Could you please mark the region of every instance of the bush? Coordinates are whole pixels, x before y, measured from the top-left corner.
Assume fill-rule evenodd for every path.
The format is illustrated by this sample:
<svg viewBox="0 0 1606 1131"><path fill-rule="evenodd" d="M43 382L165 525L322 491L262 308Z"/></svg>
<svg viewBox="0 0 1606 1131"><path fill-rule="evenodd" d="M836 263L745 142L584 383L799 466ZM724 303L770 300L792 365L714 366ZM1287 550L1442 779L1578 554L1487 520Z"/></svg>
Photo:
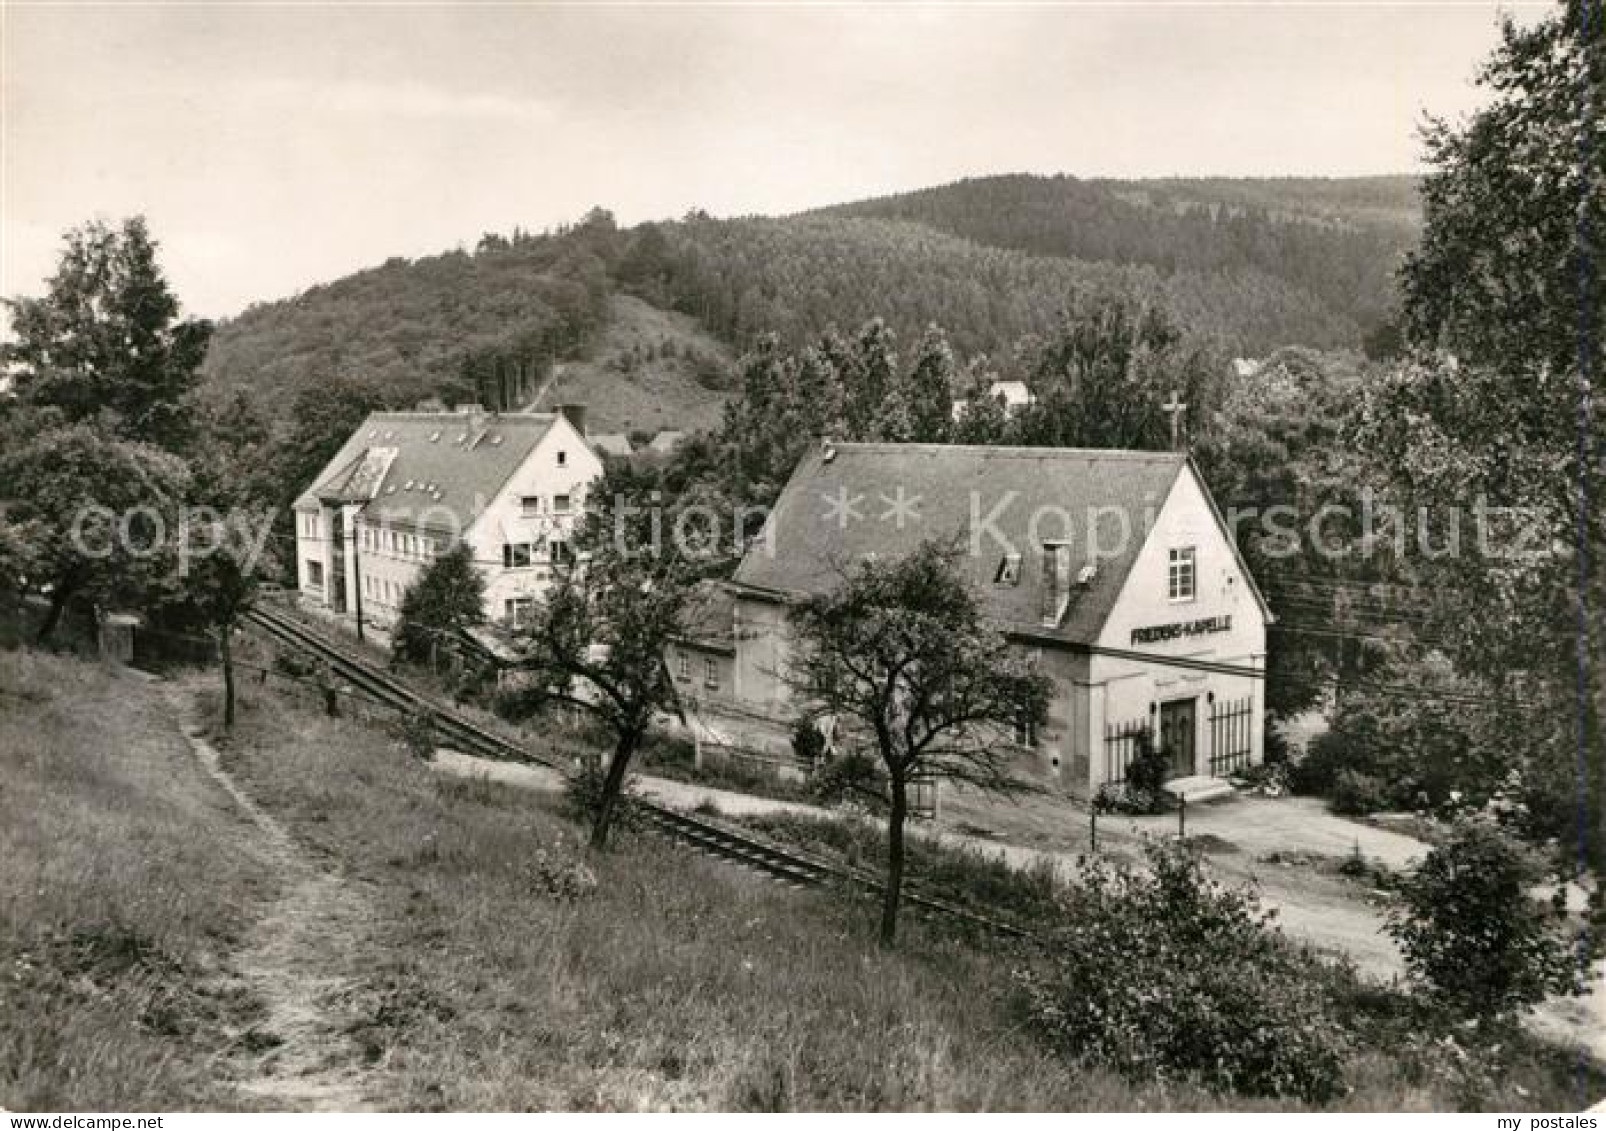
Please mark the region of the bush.
<svg viewBox="0 0 1606 1131"><path fill-rule="evenodd" d="M1348 769L1338 771L1328 792L1328 796L1332 810L1345 816L1364 816L1388 807L1388 800L1382 783L1371 775Z"/></svg>
<svg viewBox="0 0 1606 1131"><path fill-rule="evenodd" d="M594 873L582 862L561 852L542 847L522 863L523 875L530 890L536 894L561 902L572 902L590 896L598 888L598 881Z"/></svg>
<svg viewBox="0 0 1606 1131"><path fill-rule="evenodd" d="M400 740L411 755L425 761L430 760L434 755L436 740L436 727L432 711L421 707L405 713L397 724Z"/></svg>
<svg viewBox="0 0 1606 1131"><path fill-rule="evenodd" d="M570 818L588 827L593 824L601 807L607 770L601 764L589 764L569 776L564 789L564 809ZM640 827L642 820L639 804L640 798L632 779L627 776L615 805L611 827L613 831L632 831Z"/></svg>
<svg viewBox="0 0 1606 1131"><path fill-rule="evenodd" d="M1307 754L1294 765L1290 783L1297 792L1327 796L1337 802L1334 791L1366 784L1340 781L1345 770L1373 780L1376 799L1346 798L1344 812L1365 801L1365 808L1427 810L1445 818L1483 806L1508 789L1512 767L1530 763L1536 737L1530 726L1492 706L1469 706L1456 701L1416 700L1362 689L1346 694L1331 721L1331 729L1311 741ZM1458 697L1486 694L1487 689L1458 675L1446 661L1432 658L1392 670L1395 681Z"/></svg>
<svg viewBox="0 0 1606 1131"><path fill-rule="evenodd" d="M1540 1001L1549 995L1582 993L1585 966L1557 911L1530 898L1529 889L1543 877L1535 858L1487 821L1464 820L1456 824L1448 840L1431 850L1415 872L1399 882L1401 901L1390 910L1386 929L1400 946L1413 980L1423 987L1429 999L1466 1017L1489 1021Z"/></svg>
<svg viewBox="0 0 1606 1131"><path fill-rule="evenodd" d="M1105 783L1095 797L1095 806L1101 811L1134 814L1151 814L1163 811L1166 806L1166 797L1163 788L1170 762L1164 753L1156 748L1152 740L1146 733L1136 738L1136 749L1127 769L1124 783Z"/></svg>
<svg viewBox="0 0 1606 1131"><path fill-rule="evenodd" d="M826 745L825 738L813 719L803 715L795 722L791 738L791 743L795 756L802 762L812 768L825 753Z"/></svg>
<svg viewBox="0 0 1606 1131"><path fill-rule="evenodd" d="M1291 946L1271 925L1250 891L1228 889L1206 877L1197 858L1184 847L1150 842L1147 870L1138 871L1085 861L1065 926L1050 938L1048 965L1018 974L1032 1026L1055 1047L1081 1064L1107 1066L1130 1078L1184 1079L1249 1095L1288 1096L1319 1104L1343 1093L1342 1064L1346 1042L1323 990L1314 959Z"/></svg>
<svg viewBox="0 0 1606 1131"><path fill-rule="evenodd" d="M823 805L851 804L880 811L889 795L887 775L877 758L863 753L851 752L827 760L809 777L809 792L814 800Z"/></svg>

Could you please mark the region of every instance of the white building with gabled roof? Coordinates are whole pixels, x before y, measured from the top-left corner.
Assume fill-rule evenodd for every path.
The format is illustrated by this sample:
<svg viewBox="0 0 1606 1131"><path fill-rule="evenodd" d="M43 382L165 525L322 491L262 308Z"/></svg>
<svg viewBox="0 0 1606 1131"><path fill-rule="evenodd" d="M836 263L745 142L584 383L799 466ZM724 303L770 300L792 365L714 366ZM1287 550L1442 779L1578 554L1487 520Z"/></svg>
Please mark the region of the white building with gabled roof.
<svg viewBox="0 0 1606 1131"><path fill-rule="evenodd" d="M396 619L404 592L437 556L460 541L467 544L486 581L486 616L493 621L520 623L551 583L553 565L566 559L573 526L583 509L586 489L602 472L601 461L570 417L562 413L487 413L474 405L451 412L372 413L296 501L298 587L304 600L335 613L355 626L359 614L365 623L387 628Z"/></svg>
<svg viewBox="0 0 1606 1131"><path fill-rule="evenodd" d="M1265 637L1271 615L1193 461L1179 452L828 442L802 459L733 577L731 703L784 724L799 714L784 677L792 650L789 606L839 583L842 569L871 558L899 558L930 538L953 542L987 619L1036 661L1055 686L1047 723L1019 735L1021 770L1079 795L1123 780L1141 734L1167 753L1174 778L1222 778L1263 760Z"/></svg>

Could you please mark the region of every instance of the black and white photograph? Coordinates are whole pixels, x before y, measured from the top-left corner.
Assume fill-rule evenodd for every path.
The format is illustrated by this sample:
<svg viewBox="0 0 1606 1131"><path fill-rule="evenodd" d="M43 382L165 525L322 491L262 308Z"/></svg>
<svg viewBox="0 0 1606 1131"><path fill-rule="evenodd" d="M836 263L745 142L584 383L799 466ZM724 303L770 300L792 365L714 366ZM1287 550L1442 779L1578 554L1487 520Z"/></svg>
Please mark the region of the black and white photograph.
<svg viewBox="0 0 1606 1131"><path fill-rule="evenodd" d="M1501 1131L1599 1131L1606 1116L1606 281L1606 0L0 0L0 1117L6 1129L176 1131L259 1112L335 1127L410 1113L971 1112L1163 1113L1167 1125L1237 1113L1401 1113Z"/></svg>

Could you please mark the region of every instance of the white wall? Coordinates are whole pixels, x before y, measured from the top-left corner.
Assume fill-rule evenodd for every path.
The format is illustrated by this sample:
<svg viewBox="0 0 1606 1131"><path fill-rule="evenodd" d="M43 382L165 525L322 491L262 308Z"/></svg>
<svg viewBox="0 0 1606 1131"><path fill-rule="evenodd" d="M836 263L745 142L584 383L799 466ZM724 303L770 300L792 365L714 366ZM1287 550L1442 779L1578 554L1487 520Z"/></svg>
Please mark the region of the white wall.
<svg viewBox="0 0 1606 1131"><path fill-rule="evenodd" d="M466 538L486 578L486 616L499 621L507 599L518 597L541 597L551 583L550 555L537 553L530 567L506 570L501 566L504 543L535 542L541 537L569 539L584 504L585 490L602 472L602 464L581 435L566 418L560 415L524 462L470 528ZM524 517L521 500L528 495L542 498L542 513L536 517ZM570 513L563 517L550 511L553 495L570 495ZM558 464L559 453L565 454L563 465Z"/></svg>
<svg viewBox="0 0 1606 1131"><path fill-rule="evenodd" d="M1213 515L1200 484L1190 470L1181 474L1160 511L1097 643L1102 647L1205 660L1245 667L1264 668L1266 628L1263 612L1225 534ZM1090 670L1100 714L1093 740L1102 745L1102 726L1151 716L1150 705L1196 696L1195 772L1207 773L1210 750L1210 693L1219 703L1253 696L1252 759L1258 763L1263 755L1264 681L1253 677L1193 671L1095 655ZM1231 630L1170 640L1133 643L1132 629L1216 617L1231 616ZM1196 596L1190 601L1172 602L1168 595L1169 549L1192 545L1196 550ZM1094 749L1094 783L1105 778L1099 767L1103 750Z"/></svg>
<svg viewBox="0 0 1606 1131"><path fill-rule="evenodd" d="M298 588L307 600L328 607L332 588L332 549L328 542L330 524L327 515L320 510L295 510L296 534L296 568ZM315 587L309 578L308 561L318 562L323 568L323 584ZM308 530L308 520L316 520L315 532Z"/></svg>

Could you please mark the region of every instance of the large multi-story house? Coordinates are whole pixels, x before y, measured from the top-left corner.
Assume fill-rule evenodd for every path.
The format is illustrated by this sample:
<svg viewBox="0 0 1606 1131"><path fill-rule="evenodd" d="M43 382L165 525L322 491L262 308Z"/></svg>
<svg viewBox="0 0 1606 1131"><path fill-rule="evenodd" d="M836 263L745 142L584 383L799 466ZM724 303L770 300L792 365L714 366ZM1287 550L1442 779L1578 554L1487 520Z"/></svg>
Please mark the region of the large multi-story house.
<svg viewBox="0 0 1606 1131"><path fill-rule="evenodd" d="M601 473L601 462L585 439L583 411L570 406L553 413L486 413L477 405L450 412L375 413L369 416L296 502L298 585L304 600L340 615L348 622L387 626L395 620L405 591L437 556L458 542L467 544L486 581L487 618L516 624L528 615L551 580L553 566L565 560L574 521L581 514L587 486Z"/></svg>
<svg viewBox="0 0 1606 1131"><path fill-rule="evenodd" d="M785 761L787 724L799 714L783 676L793 645L788 613L795 600L838 584L843 569L866 559L899 557L927 538L952 539L986 616L1049 675L1055 687L1046 725L1019 733L1020 770L1046 784L1084 795L1123 778L1143 734L1169 755L1173 776L1223 777L1262 761L1267 608L1191 458L1172 452L828 443L802 460L728 587L730 598L676 643L669 658L675 673L705 711L704 733Z"/></svg>

